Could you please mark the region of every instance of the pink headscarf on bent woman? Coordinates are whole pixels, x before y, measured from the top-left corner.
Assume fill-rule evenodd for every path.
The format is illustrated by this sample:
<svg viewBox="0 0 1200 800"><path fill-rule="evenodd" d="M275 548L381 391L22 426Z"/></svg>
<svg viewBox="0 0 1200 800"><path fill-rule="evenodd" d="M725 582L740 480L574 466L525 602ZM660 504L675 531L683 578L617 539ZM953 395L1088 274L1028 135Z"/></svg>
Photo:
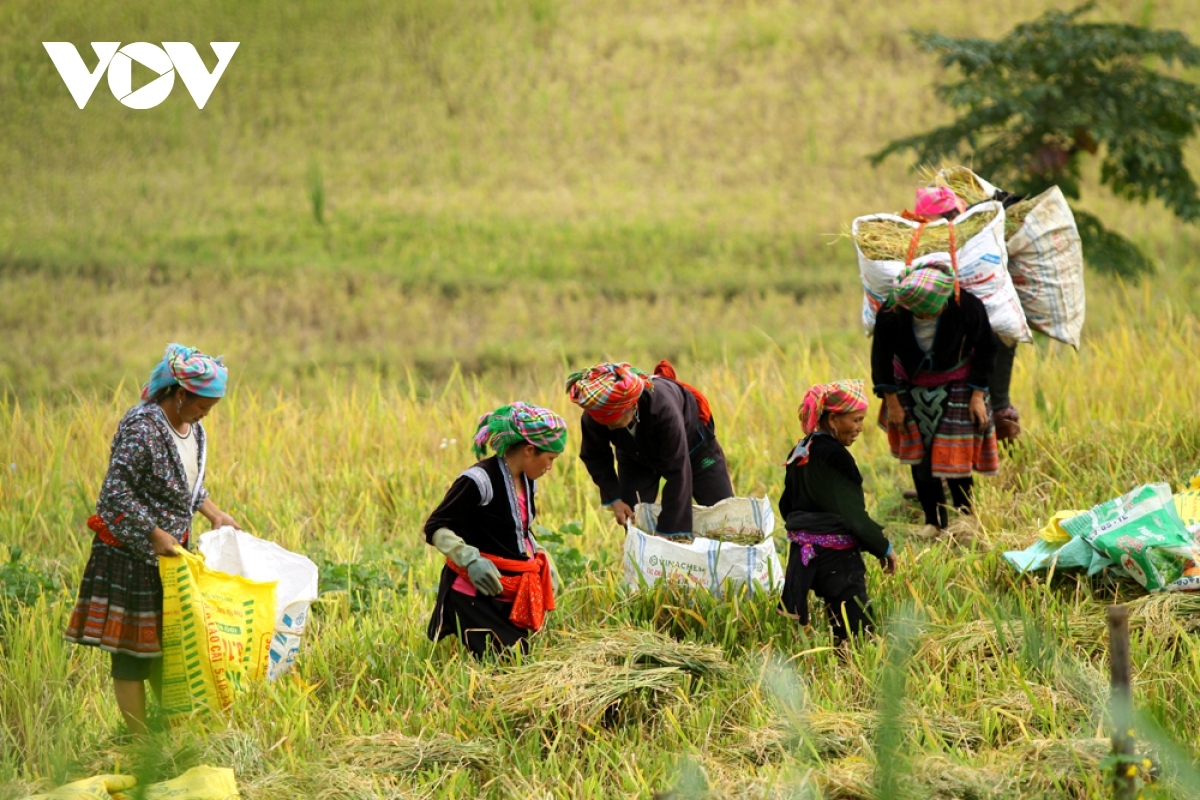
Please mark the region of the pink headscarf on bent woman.
<svg viewBox="0 0 1200 800"><path fill-rule="evenodd" d="M823 412L841 414L864 410L869 406L862 380L852 380L839 380L811 387L804 396L798 412L804 434L812 434L818 427Z"/></svg>

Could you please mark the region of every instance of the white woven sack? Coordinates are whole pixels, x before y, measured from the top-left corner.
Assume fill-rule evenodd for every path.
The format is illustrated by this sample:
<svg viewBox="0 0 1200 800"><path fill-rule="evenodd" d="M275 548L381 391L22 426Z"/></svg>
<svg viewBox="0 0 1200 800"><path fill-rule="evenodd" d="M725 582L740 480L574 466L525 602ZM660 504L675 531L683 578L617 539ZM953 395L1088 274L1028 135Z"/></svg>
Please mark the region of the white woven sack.
<svg viewBox="0 0 1200 800"><path fill-rule="evenodd" d="M742 497L730 497L710 506L692 505L693 523L692 532L694 536L707 537L721 533L757 533L764 539L773 532L775 524L774 511L768 498ZM652 534L657 532L657 522L662 506L657 503L638 503L635 510L636 523L639 528Z"/></svg>
<svg viewBox="0 0 1200 800"><path fill-rule="evenodd" d="M1004 236L1004 209L1000 202L990 201L975 205L954 220L956 227L977 214L994 214L993 218L984 229L959 247L957 255L959 280L962 289L970 292L983 302L994 332L1009 345L1019 342L1031 343L1032 337L1007 266L1008 257ZM905 267L903 260L873 260L866 257L855 243L864 288L863 323L868 336L873 334L875 315L892 290L896 278ZM920 224L893 214L877 214L856 218L851 229L856 234L860 225L869 220L887 220L915 229ZM951 265L949 252L930 253L913 261L914 265L938 264ZM925 230L948 224L944 219L928 223Z"/></svg>
<svg viewBox="0 0 1200 800"><path fill-rule="evenodd" d="M1079 232L1071 210L1059 188L1055 186L1035 198L1036 203L1019 228L1008 240L1009 271L1030 327L1078 349L1085 313L1084 271Z"/></svg>
<svg viewBox="0 0 1200 800"><path fill-rule="evenodd" d="M624 547L624 583L632 589L661 581L678 583L720 595L726 581L763 590L778 590L783 581L783 569L770 532L774 529L774 514L766 498L731 498L710 507L693 506L694 530L712 532L733 527L741 531L762 532L763 541L753 546L738 545L697 535L691 543L679 543L652 535L661 506L657 504L638 504L634 512L639 525L628 524Z"/></svg>

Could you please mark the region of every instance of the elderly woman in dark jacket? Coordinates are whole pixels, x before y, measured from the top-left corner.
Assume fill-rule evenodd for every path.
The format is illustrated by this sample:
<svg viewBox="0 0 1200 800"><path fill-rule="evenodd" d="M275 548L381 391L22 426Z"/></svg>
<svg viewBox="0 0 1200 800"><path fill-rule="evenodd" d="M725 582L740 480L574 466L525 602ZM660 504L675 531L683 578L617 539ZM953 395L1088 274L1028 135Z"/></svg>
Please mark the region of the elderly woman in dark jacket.
<svg viewBox="0 0 1200 800"><path fill-rule="evenodd" d="M870 605L866 584L866 568L861 554L864 550L878 559L886 574L893 574L898 560L882 528L866 511L862 477L848 449L862 432L867 406L862 380L842 380L809 388L799 411L804 436L791 452L786 463L785 486L779 502L791 545L781 598L782 611L804 625L809 624L808 593L813 590L825 603L831 628L837 644L871 628Z"/></svg>
<svg viewBox="0 0 1200 800"><path fill-rule="evenodd" d="M69 641L109 651L116 700L131 733L146 732L145 680L150 679L156 693L160 688L163 593L157 557L175 555L177 548L189 546L194 513L204 514L214 527L236 524L233 518L215 505L202 485L207 457L206 437L201 421L225 393L227 370L220 362L194 349L172 343L142 392L142 402L124 415L113 440L109 466L89 528L94 532L91 554L83 575L78 598L65 635Z"/></svg>

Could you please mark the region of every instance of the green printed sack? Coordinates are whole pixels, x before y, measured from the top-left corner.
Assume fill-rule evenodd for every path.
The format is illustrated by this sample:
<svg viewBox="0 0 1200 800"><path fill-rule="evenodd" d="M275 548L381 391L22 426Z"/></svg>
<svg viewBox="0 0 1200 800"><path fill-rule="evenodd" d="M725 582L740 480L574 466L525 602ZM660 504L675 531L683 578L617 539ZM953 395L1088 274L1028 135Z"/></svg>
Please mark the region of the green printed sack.
<svg viewBox="0 0 1200 800"><path fill-rule="evenodd" d="M1195 542L1176 510L1170 486L1164 483L1145 484L1120 497L1098 505L1087 512L1062 522L1063 528L1073 536L1081 537L1122 568L1149 591L1176 590L1182 586L1172 586L1182 579L1190 562L1196 561Z"/></svg>

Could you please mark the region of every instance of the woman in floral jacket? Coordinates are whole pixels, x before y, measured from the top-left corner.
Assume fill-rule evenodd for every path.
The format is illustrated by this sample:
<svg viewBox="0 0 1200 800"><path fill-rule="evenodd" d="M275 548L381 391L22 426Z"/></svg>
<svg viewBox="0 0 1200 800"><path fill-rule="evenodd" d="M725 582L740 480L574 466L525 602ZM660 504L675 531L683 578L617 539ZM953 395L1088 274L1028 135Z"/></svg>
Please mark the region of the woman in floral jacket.
<svg viewBox="0 0 1200 800"><path fill-rule="evenodd" d="M142 392L142 402L124 415L113 440L109 466L89 528L94 532L91 555L84 572L77 601L65 635L69 641L109 651L116 699L130 733L140 734L146 731L145 681L149 678L156 693L160 690L163 593L157 557L175 555L177 548L189 546L193 516L198 510L216 527L236 524L233 518L215 505L203 487L207 449L202 420L225 393L227 370L221 362L194 349L171 343Z"/></svg>

